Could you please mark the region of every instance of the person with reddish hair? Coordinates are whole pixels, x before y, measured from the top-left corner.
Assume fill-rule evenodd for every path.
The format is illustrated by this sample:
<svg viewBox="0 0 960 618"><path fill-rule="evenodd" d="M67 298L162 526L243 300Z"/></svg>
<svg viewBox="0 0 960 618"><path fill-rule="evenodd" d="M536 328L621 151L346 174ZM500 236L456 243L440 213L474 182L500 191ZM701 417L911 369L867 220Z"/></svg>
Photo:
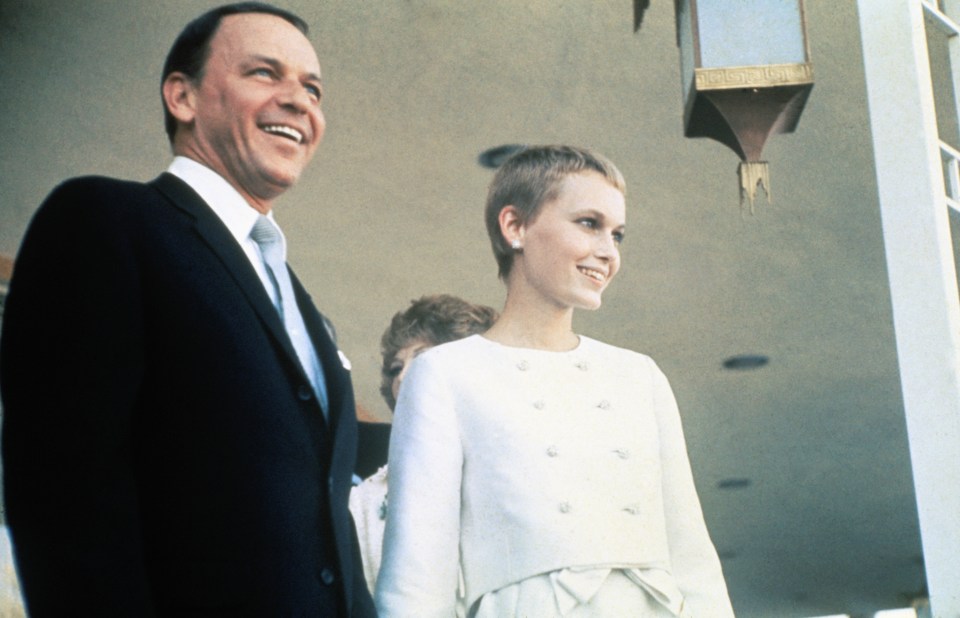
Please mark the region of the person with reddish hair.
<svg viewBox="0 0 960 618"><path fill-rule="evenodd" d="M381 394L392 413L403 380L414 358L430 348L488 330L497 318L497 311L490 307L472 303L448 294L424 296L411 302L409 307L396 313L381 338ZM387 510L388 490L388 466L383 465L351 491L350 508L357 527L367 584L373 592L380 567L382 543ZM360 451L365 449L364 438L373 435L373 427L390 429L388 424L360 423Z"/></svg>

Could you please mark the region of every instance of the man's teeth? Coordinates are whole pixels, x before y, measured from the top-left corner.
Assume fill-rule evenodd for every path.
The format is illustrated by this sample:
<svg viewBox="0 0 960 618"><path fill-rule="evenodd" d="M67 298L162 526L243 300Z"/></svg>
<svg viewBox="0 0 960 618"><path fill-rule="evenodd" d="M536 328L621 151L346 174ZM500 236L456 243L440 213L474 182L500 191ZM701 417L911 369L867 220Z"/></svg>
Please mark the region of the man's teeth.
<svg viewBox="0 0 960 618"><path fill-rule="evenodd" d="M577 268L583 273L588 276L599 282L604 282L606 278L605 274L599 271L582 267Z"/></svg>
<svg viewBox="0 0 960 618"><path fill-rule="evenodd" d="M294 139L298 144L303 142L303 134L291 127L280 125L269 125L263 127L263 130L269 133L283 135Z"/></svg>

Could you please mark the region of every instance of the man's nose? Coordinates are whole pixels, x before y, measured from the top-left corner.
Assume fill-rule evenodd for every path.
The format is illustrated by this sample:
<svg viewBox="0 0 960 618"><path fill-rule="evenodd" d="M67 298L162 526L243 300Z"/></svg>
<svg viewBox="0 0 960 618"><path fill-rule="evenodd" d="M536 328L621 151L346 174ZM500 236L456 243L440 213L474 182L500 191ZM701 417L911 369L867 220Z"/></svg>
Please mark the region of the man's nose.
<svg viewBox="0 0 960 618"><path fill-rule="evenodd" d="M299 81L288 80L283 86L278 98L281 105L288 107L300 113L309 113L316 105L315 101Z"/></svg>

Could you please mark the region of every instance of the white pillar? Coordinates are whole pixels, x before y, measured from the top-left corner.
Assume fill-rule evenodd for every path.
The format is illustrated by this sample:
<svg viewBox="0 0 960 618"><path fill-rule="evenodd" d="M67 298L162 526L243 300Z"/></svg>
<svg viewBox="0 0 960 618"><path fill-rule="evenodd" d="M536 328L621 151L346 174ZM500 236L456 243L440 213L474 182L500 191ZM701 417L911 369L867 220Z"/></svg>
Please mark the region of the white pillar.
<svg viewBox="0 0 960 618"><path fill-rule="evenodd" d="M858 0L869 107L902 389L932 614L939 618L960 618L960 352L960 303L948 221L925 36L923 9L920 0Z"/></svg>

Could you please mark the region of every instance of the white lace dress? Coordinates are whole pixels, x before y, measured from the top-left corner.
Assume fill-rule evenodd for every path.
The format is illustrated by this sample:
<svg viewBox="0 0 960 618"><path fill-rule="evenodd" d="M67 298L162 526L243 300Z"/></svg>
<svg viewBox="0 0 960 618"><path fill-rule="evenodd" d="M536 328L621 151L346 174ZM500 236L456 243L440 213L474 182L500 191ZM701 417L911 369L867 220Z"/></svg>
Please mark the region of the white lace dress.
<svg viewBox="0 0 960 618"><path fill-rule="evenodd" d="M381 565L382 546L387 508L387 466L383 466L375 473L356 486L352 488L349 499L349 507L356 526L366 581L372 595L375 589L377 576Z"/></svg>

